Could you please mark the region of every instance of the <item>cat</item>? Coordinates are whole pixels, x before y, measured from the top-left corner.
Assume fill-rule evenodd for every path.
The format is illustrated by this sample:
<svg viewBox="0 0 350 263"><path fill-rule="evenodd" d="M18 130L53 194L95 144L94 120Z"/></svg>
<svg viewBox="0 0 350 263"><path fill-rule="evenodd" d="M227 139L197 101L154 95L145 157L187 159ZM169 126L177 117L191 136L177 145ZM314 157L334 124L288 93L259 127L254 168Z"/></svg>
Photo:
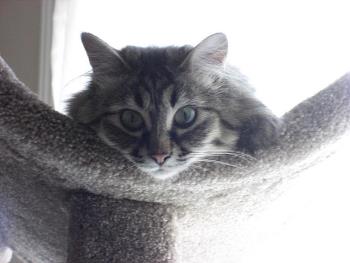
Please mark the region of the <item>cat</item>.
<svg viewBox="0 0 350 263"><path fill-rule="evenodd" d="M91 80L86 89L73 96L68 102L67 113L78 122L90 126L107 145L117 149L141 170L157 179L166 179L174 176L202 158L210 155L241 152L252 154L273 144L279 125L279 120L254 95L253 90L240 72L226 63L228 44L226 36L222 33L213 34L202 41L196 46L168 47L149 47L145 48L128 46L120 50L115 49L102 40L90 33L82 33L81 38L92 68Z"/></svg>

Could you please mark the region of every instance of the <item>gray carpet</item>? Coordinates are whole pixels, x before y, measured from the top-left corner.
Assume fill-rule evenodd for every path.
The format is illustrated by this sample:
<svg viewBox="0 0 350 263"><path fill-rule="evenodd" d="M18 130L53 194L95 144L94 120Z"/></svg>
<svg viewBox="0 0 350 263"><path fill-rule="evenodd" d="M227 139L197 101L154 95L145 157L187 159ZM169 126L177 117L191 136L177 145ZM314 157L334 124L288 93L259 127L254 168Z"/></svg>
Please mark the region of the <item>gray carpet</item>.
<svg viewBox="0 0 350 263"><path fill-rule="evenodd" d="M0 244L9 245L23 261L39 263L142 262L156 263L169 262L194 263L201 262L220 263L233 262L229 259L236 232L235 222L253 213L272 198L281 185L298 175L302 175L306 169L321 162L333 153L336 147L350 132L350 73L316 95L298 105L283 117L284 126L280 134L277 146L267 151L261 150L255 160L223 159L237 167L208 164L184 172L177 178L167 181L155 181L137 170L116 151L107 147L90 131L55 111L37 99L15 76L0 57Z"/></svg>

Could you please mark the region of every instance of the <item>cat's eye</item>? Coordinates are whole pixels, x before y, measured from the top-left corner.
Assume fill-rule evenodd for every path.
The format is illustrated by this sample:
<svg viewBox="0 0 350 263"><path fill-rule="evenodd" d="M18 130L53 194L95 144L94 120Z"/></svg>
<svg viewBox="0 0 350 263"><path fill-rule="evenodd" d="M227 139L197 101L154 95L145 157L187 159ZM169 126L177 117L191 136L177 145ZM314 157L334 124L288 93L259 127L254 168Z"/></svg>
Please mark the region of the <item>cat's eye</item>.
<svg viewBox="0 0 350 263"><path fill-rule="evenodd" d="M131 110L123 110L120 115L120 120L122 125L127 129L131 131L137 131L141 129L144 125L144 122L142 117L138 112Z"/></svg>
<svg viewBox="0 0 350 263"><path fill-rule="evenodd" d="M185 107L179 109L176 113L174 119L175 125L181 128L187 128L191 126L194 122L195 121L197 112L196 111L193 107L189 106L185 106Z"/></svg>

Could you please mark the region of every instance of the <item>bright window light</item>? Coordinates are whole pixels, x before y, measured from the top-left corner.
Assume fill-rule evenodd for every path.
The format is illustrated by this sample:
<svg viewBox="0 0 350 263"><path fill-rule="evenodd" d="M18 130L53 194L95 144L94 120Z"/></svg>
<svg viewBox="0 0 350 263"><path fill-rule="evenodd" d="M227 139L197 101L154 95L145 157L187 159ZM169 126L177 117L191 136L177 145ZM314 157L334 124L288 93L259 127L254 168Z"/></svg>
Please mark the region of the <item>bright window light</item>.
<svg viewBox="0 0 350 263"><path fill-rule="evenodd" d="M64 111L64 102L73 93L82 88L81 76L90 69L88 61L80 41L80 32L87 31L95 34L116 48L121 48L127 45L147 46L152 45L160 46L189 44L194 45L210 34L223 31L229 38L229 62L241 69L256 89L258 95L276 114L281 115L299 102L320 90L350 70L350 36L349 32L350 18L348 13L350 3L337 1L227 1L222 0L204 1L188 1L184 0L172 1L157 0L143 1L74 0L72 1L62 1L57 4L55 19L55 36L53 48L53 80L55 107L60 111Z"/></svg>
<svg viewBox="0 0 350 263"><path fill-rule="evenodd" d="M224 32L229 38L229 62L240 69L248 78L257 91L258 97L279 116L288 111L294 106L327 86L350 70L350 2L333 0L323 1L275 1L271 0L259 1L244 0L232 1L217 0L205 1L179 0L175 1L157 0L142 1L124 0L115 1L99 0L74 0L70 1L56 1L54 38L52 51L53 65L53 90L55 107L59 112L64 112L66 100L74 93L84 88L87 79L86 74L90 69L86 54L80 41L80 33L86 31L95 34L117 49L128 45L145 46L154 45L159 46L191 44L195 45L207 36L216 32ZM316 262L320 263L337 262L350 262L350 255L348 251L350 233L349 194L348 188L350 181L346 175L344 154L337 158L310 171L310 176L296 180L294 188L287 193L257 220L255 233L257 237L249 245L238 263L267 262ZM334 166L340 170L334 172Z"/></svg>

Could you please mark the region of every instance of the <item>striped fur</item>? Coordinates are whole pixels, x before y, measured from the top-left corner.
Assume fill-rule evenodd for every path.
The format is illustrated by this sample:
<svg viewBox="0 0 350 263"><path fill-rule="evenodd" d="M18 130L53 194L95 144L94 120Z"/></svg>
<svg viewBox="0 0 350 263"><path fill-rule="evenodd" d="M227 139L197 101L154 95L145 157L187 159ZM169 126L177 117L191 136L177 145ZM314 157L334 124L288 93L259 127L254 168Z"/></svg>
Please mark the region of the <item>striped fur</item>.
<svg viewBox="0 0 350 263"><path fill-rule="evenodd" d="M226 64L227 40L223 34L215 34L204 40L194 48L189 46L158 48L154 47L142 48L129 46L117 51L101 40L89 33L82 33L82 40L93 69L91 81L86 90L77 94L69 101L68 114L79 122L91 126L107 144L118 149L142 170L156 178L165 179L179 173L201 158L213 152L229 152L238 150L253 153L258 149L270 145L273 141L278 121L254 96L252 90L242 75L235 69ZM139 113L144 122L144 127L138 131L131 131L125 128L120 118L121 113L125 108ZM186 106L191 106L197 113L195 121L190 127L180 128L174 124L174 117L178 110ZM167 152L170 156L161 166L150 157L158 152Z"/></svg>

